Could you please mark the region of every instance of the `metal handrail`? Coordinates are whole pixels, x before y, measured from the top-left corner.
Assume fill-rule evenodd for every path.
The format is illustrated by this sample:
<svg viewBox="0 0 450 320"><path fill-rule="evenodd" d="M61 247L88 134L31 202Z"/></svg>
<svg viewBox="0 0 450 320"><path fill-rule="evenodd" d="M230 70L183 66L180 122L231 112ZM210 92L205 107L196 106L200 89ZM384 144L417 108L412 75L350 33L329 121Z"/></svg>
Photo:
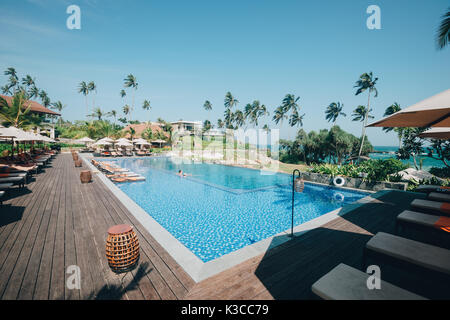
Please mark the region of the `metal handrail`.
<svg viewBox="0 0 450 320"><path fill-rule="evenodd" d="M295 179L296 173L298 173L298 177L301 177L301 173L298 169L294 169L292 175L292 206L291 225L291 234L289 235L288 236L292 238L294 237L294 231L293 233L294 223L294 205L295 187Z"/></svg>

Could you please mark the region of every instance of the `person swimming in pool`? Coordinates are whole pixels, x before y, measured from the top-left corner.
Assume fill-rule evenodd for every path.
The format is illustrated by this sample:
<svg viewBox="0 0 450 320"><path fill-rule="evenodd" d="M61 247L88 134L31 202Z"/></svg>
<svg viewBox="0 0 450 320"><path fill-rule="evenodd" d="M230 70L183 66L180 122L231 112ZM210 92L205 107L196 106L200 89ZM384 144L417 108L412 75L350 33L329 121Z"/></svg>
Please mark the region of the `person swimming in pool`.
<svg viewBox="0 0 450 320"><path fill-rule="evenodd" d="M181 177L191 176L190 175L190 174L185 173L184 174L182 170L179 170L177 174L178 175Z"/></svg>

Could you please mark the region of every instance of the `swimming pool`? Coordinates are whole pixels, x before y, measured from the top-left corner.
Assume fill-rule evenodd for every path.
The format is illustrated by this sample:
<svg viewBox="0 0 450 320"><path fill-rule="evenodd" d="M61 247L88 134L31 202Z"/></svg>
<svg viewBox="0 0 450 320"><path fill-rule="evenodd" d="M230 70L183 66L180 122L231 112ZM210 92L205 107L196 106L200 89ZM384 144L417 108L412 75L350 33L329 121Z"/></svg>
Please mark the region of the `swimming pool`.
<svg viewBox="0 0 450 320"><path fill-rule="evenodd" d="M129 169L146 177L147 181L117 184L120 189L180 242L205 263L251 244L270 237L290 228L292 191L290 184L291 176L286 174L262 175L258 170L203 163L189 163L177 164L170 158L163 157L159 158L128 158L106 159L124 168ZM304 193L296 193L295 200L294 225L299 225L368 195L368 193L347 190L306 183ZM182 178L175 174L180 169L193 176Z"/></svg>

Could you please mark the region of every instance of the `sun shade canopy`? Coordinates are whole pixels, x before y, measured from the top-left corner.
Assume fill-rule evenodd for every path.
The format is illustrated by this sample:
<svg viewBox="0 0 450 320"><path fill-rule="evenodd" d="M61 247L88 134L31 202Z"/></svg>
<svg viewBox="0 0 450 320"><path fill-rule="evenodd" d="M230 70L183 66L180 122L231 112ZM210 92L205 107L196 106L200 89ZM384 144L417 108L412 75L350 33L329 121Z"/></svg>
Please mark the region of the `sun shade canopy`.
<svg viewBox="0 0 450 320"><path fill-rule="evenodd" d="M450 139L450 127L435 127L424 132L419 135L420 137L424 138L441 139L446 140Z"/></svg>
<svg viewBox="0 0 450 320"><path fill-rule="evenodd" d="M366 127L450 127L450 89L447 90L419 102L409 107L399 111L392 115L370 124Z"/></svg>

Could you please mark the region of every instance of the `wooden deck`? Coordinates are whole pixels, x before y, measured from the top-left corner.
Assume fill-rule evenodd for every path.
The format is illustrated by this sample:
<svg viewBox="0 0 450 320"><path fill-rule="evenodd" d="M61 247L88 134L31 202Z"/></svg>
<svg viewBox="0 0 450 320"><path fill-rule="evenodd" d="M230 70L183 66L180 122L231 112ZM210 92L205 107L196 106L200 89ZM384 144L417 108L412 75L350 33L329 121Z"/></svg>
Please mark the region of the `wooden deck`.
<svg viewBox="0 0 450 320"><path fill-rule="evenodd" d="M363 247L372 235L379 231L394 233L395 217L419 194L392 191L385 194L376 201L368 204L280 246L196 284L97 177L90 184L81 184L79 178L80 168L74 168L70 154L60 154L54 159L52 164L23 190L11 191L0 212L0 299L312 299L311 284L341 262L361 269ZM134 225L141 244L140 267L122 277L111 272L107 264L104 250L107 230L111 225L126 223ZM65 274L69 265L78 265L81 271L81 290L71 290L66 287L66 281L70 274Z"/></svg>

